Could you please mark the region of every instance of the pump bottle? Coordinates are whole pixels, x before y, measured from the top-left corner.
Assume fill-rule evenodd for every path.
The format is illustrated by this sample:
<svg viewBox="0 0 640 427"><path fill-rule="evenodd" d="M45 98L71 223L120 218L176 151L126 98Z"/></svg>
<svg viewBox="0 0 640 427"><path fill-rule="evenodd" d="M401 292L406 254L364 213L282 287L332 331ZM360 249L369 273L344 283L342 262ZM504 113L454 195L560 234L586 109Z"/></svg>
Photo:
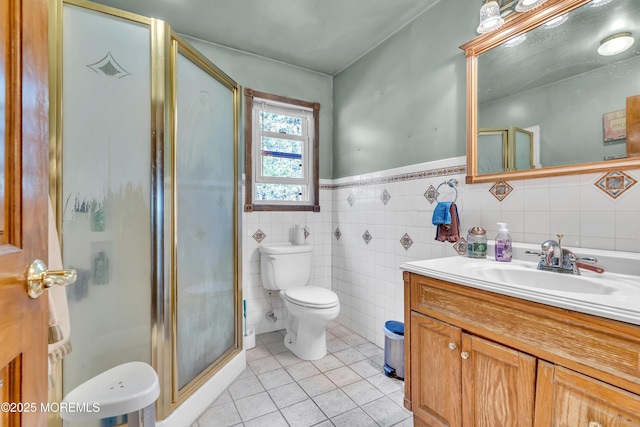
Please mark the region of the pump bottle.
<svg viewBox="0 0 640 427"><path fill-rule="evenodd" d="M495 260L501 262L510 262L512 259L512 244L511 237L507 228L507 223L498 223L498 233L495 240Z"/></svg>

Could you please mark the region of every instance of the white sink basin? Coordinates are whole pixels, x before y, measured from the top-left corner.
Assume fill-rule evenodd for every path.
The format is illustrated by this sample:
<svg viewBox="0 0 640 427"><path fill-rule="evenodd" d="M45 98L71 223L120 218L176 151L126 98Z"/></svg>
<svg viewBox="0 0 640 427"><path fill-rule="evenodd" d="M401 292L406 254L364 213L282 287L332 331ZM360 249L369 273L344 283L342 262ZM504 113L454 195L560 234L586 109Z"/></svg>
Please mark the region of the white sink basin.
<svg viewBox="0 0 640 427"><path fill-rule="evenodd" d="M602 275L601 277L584 275L576 275L537 270L537 265L532 263L512 262L510 263L481 263L465 264L464 270L475 278L494 282L544 290L574 293L607 295L616 292L616 287L607 284L610 280L609 275Z"/></svg>
<svg viewBox="0 0 640 427"><path fill-rule="evenodd" d="M497 262L491 258L483 259L472 259L458 256L420 261L408 262L401 265L402 270L475 288L576 311L640 325L640 270L640 254L630 253L615 253L608 259L609 254L602 252L594 254L600 259L604 258L607 263L598 263L606 270L602 275L582 268L582 275L576 275L537 270L537 260L533 256L531 261L516 259L508 263ZM607 271L608 265L619 265L629 267L623 273ZM620 259L616 260L616 254Z"/></svg>

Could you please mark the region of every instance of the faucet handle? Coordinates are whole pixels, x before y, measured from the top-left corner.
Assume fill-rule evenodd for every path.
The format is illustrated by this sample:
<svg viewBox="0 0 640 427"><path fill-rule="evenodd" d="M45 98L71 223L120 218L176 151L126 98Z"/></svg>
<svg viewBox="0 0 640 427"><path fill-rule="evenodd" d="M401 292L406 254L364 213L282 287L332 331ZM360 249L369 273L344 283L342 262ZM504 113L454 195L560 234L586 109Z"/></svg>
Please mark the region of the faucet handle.
<svg viewBox="0 0 640 427"><path fill-rule="evenodd" d="M598 259L594 257L575 257L574 261L579 261L592 263L594 264L598 262Z"/></svg>
<svg viewBox="0 0 640 427"><path fill-rule="evenodd" d="M604 268L596 266L592 264L586 263L582 261L577 261L576 260L575 265L579 268L592 271L601 274L605 272Z"/></svg>
<svg viewBox="0 0 640 427"><path fill-rule="evenodd" d="M525 254L530 255L544 256L543 255L543 253L538 251L533 251L527 250L526 249Z"/></svg>
<svg viewBox="0 0 640 427"><path fill-rule="evenodd" d="M564 234L560 233L558 233L557 235L559 242L564 236Z"/></svg>

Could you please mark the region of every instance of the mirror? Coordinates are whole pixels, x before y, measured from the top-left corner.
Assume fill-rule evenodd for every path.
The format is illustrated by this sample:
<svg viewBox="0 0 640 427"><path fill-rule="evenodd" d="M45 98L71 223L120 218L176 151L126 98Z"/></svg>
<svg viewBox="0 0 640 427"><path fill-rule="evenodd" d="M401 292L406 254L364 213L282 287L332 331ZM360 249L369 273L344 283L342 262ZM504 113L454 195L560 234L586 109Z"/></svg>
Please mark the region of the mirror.
<svg viewBox="0 0 640 427"><path fill-rule="evenodd" d="M640 0L548 0L544 5L529 12L511 14L502 28L494 32L485 34L462 46L467 58L467 183L518 179L579 173L640 168L640 57ZM629 49L619 54L604 56L598 53L602 40L619 33L630 33L636 41ZM525 132L514 132L509 141L509 129L520 129ZM507 138L502 140L496 131L502 129Z"/></svg>
<svg viewBox="0 0 640 427"><path fill-rule="evenodd" d="M483 174L498 173L510 171L533 169L539 162L539 146L534 144L534 135L538 126L534 127L530 130L518 128L514 126L510 126L507 128L480 128L478 131L478 138L477 142L478 146L477 165L479 174Z"/></svg>

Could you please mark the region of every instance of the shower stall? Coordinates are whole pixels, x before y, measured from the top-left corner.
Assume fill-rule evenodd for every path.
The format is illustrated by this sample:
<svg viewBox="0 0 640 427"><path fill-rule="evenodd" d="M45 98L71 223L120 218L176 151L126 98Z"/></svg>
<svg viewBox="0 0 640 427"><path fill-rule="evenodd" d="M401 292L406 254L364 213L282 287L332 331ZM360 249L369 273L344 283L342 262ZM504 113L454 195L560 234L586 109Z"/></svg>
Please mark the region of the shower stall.
<svg viewBox="0 0 640 427"><path fill-rule="evenodd" d="M198 390L242 356L239 213L238 137L241 92L238 84L172 31L166 23L81 0L54 1L55 36L52 45L52 68L51 187L62 245L65 267L78 271L78 281L68 289L73 351L63 360L63 394L101 372L122 363L137 360L151 364L159 375L162 391L157 403L157 417L160 421L191 398ZM116 425L123 420L102 420L94 425Z"/></svg>

